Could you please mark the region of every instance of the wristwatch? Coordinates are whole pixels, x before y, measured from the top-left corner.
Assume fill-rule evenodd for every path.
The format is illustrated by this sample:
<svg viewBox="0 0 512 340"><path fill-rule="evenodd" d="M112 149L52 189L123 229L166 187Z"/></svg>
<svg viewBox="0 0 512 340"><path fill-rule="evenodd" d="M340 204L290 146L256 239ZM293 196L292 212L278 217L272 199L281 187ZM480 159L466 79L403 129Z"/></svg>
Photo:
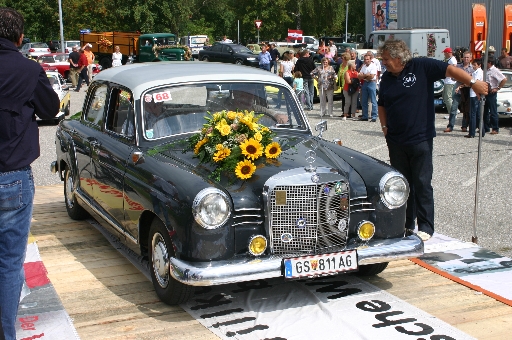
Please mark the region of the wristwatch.
<svg viewBox="0 0 512 340"><path fill-rule="evenodd" d="M469 86L469 87L473 87L471 86L476 83L476 80L475 79L471 79Z"/></svg>

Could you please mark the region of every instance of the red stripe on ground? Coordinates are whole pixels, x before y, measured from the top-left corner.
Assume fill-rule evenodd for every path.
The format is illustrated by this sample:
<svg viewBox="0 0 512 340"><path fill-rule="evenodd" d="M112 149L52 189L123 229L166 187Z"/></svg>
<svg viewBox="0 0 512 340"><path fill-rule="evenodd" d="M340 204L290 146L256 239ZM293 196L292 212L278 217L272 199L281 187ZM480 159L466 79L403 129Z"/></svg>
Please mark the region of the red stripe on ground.
<svg viewBox="0 0 512 340"><path fill-rule="evenodd" d="M467 287L474 290L478 291L507 305L512 306L512 300L507 299L501 296L482 288L479 286L470 283L456 276L452 275L421 260L413 257L410 261L423 267L435 273Z"/></svg>
<svg viewBox="0 0 512 340"><path fill-rule="evenodd" d="M47 271L42 261L37 261L39 262L34 262L24 263L25 277L26 282L27 286L31 289L35 287L43 286L51 282L47 276Z"/></svg>

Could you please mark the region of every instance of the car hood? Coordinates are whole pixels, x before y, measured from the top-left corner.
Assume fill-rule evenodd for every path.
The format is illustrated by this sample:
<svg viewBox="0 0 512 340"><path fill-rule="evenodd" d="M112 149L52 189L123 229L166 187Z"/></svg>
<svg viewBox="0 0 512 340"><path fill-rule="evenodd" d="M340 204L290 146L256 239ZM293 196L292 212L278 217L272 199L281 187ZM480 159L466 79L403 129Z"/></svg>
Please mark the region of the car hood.
<svg viewBox="0 0 512 340"><path fill-rule="evenodd" d="M260 208L262 203L262 190L268 180L273 176L288 170L307 167L311 165L326 169L333 169L350 182L350 197L359 197L367 195L365 182L358 172L339 155L346 149L349 153L354 151L320 139L300 136L288 136L276 138L282 148L282 154L275 160L256 160L257 169L252 178L244 181L240 180L233 174L231 178L222 175L220 183L215 183L216 186L228 192L232 197L235 208ZM169 162L186 167L188 171L203 178L207 178L215 168L208 164L201 164L192 151L183 152L182 148L175 147L170 144L168 149L158 152L161 156ZM314 150L314 158L308 160L313 162L309 164L306 154L310 150ZM161 146L156 149L165 149Z"/></svg>

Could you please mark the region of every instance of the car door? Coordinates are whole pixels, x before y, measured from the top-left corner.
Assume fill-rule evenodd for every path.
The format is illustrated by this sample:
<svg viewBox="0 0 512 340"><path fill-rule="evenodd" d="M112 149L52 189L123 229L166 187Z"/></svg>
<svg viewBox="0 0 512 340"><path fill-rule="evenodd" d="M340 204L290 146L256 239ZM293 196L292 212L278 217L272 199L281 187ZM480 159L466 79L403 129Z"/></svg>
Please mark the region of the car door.
<svg viewBox="0 0 512 340"><path fill-rule="evenodd" d="M234 63L235 61L235 57L234 52L232 47L228 45L223 45L221 57L222 60L220 61L227 63Z"/></svg>
<svg viewBox="0 0 512 340"><path fill-rule="evenodd" d="M95 177L97 184L94 189L94 200L100 206L102 211L111 221L111 225L123 234L125 233L124 222L125 218L124 209L125 209L124 190L123 186L127 163L135 146L134 117L132 99L132 95L129 90L115 86L110 86L107 104L106 119L104 132L100 141L93 149L91 159Z"/></svg>
<svg viewBox="0 0 512 340"><path fill-rule="evenodd" d="M89 201L92 205L94 200L94 188L96 185L96 181L91 164L91 158L92 150L97 144L101 138L101 127L103 124L107 90L107 85L100 85L90 90L85 102L83 116L81 120L82 124L77 124L75 128L70 132L75 148L77 171L79 178L79 185L78 189Z"/></svg>
<svg viewBox="0 0 512 340"><path fill-rule="evenodd" d="M222 60L222 56L221 56L223 44L216 44L218 45L214 45L209 49L207 50L209 51L207 54L209 57L211 61L221 62Z"/></svg>

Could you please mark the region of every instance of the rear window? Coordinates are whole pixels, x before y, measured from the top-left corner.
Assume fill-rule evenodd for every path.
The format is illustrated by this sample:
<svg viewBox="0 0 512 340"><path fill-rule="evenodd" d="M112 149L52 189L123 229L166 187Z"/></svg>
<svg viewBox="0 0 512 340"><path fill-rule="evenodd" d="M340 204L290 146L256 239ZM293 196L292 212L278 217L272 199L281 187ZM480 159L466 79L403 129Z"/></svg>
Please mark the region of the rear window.
<svg viewBox="0 0 512 340"><path fill-rule="evenodd" d="M35 48L48 48L48 45L45 43L32 43L32 46L30 47Z"/></svg>

